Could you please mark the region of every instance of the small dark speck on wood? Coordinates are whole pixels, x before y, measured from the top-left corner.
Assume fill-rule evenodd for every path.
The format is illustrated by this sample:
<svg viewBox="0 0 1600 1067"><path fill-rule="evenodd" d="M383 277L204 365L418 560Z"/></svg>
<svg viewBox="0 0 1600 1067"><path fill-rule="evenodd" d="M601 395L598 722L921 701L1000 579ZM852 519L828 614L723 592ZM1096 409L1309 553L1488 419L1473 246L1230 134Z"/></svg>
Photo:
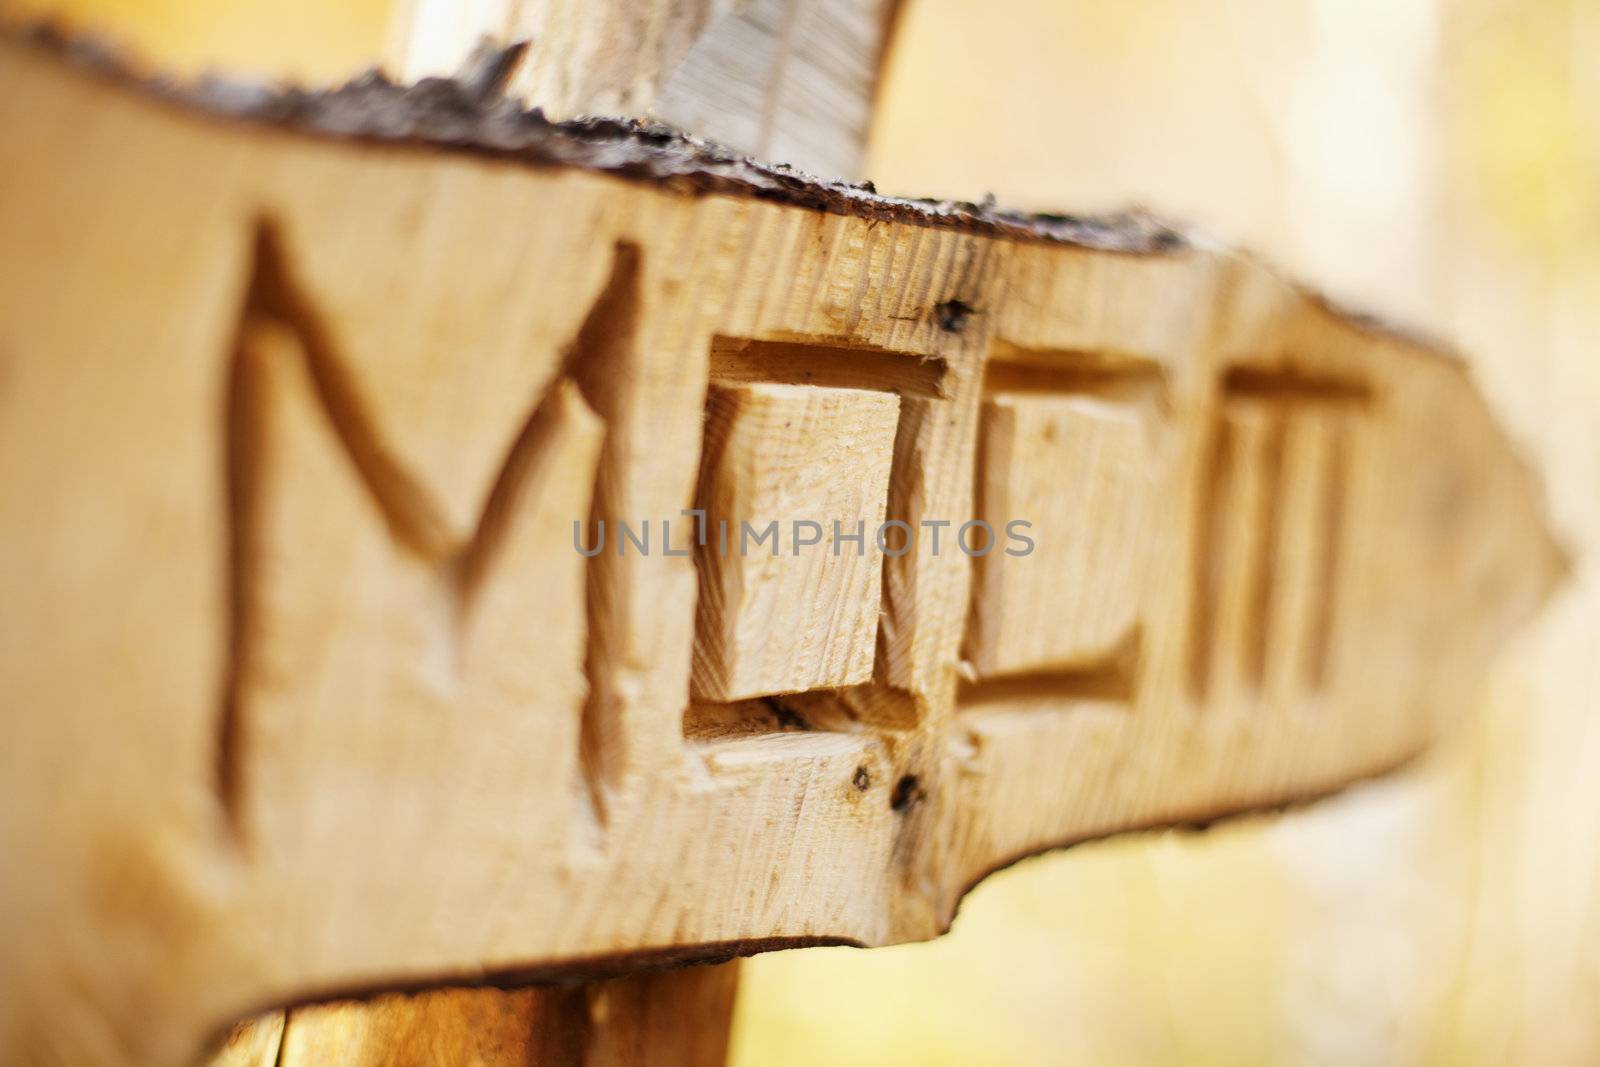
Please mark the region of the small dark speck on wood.
<svg viewBox="0 0 1600 1067"><path fill-rule="evenodd" d="M774 716L780 730L809 730L810 726L800 714L777 698L773 697L764 697L763 701Z"/></svg>
<svg viewBox="0 0 1600 1067"><path fill-rule="evenodd" d="M969 317L975 313L976 309L961 299L950 299L937 305L935 309L936 321L942 330L952 333L960 333L965 327Z"/></svg>
<svg viewBox="0 0 1600 1067"><path fill-rule="evenodd" d="M890 798L891 810L898 812L904 812L925 799L925 793L917 776L913 774L908 774L901 777L896 784Z"/></svg>

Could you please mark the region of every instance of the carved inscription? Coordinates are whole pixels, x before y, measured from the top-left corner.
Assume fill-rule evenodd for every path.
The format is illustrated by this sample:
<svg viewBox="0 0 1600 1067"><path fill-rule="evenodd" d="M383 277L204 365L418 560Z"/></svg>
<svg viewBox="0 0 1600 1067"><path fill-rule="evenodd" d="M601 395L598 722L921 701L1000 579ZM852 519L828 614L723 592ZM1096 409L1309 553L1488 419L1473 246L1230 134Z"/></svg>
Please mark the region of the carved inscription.
<svg viewBox="0 0 1600 1067"><path fill-rule="evenodd" d="M976 514L998 532L1015 520L1026 520L1034 550L1018 558L999 547L974 559L974 593L964 655L977 681L967 694L975 699L1020 688L1056 696L1131 699L1139 661L1147 545L1157 483L1163 378L1159 367L1146 361L1078 352L1024 350L1000 344L986 373L977 462Z"/></svg>
<svg viewBox="0 0 1600 1067"><path fill-rule="evenodd" d="M1224 376L1203 464L1195 547L1189 647L1189 684L1195 700L1202 702L1219 692L1252 691L1286 695L1325 688L1337 614L1351 436L1371 395L1362 383L1238 367Z"/></svg>
<svg viewBox="0 0 1600 1067"><path fill-rule="evenodd" d="M295 458L312 448L318 465L348 463L399 551L432 571L439 616L422 627L439 636L420 668L447 690L463 670L464 648L476 642L493 671L516 670L515 636L504 626L505 603L485 610L485 601L508 591L514 601L525 595L517 586L551 581L553 601L583 617L582 565L554 552L560 532L552 517L589 511L593 473L599 458L605 425L573 375L562 373L531 401L525 421L503 457L474 524L466 531L453 530L440 501L385 440L345 364L312 294L295 279L281 236L266 219L255 230L247 285L235 331L225 407L229 628L218 731L216 784L225 813L239 831L253 753L249 743L252 693L277 655L262 624L274 601L272 582L282 579L282 549L272 543L271 516L316 506L304 491L290 488L303 474ZM620 246L611 284L601 294L594 313L613 320L619 279L631 280L632 251ZM559 639L582 655L585 627L571 627ZM596 355L580 336L570 358ZM579 586L568 590L562 575L577 571ZM478 634L478 616L491 616Z"/></svg>
<svg viewBox="0 0 1600 1067"><path fill-rule="evenodd" d="M700 582L688 733L724 736L752 717L764 724L774 703L750 700L866 684L874 679L886 554L901 551L906 518L897 505L896 479L905 465L899 440L918 407L943 400L946 362L936 357L868 348L847 348L806 340L761 341L719 337L713 341L701 474L696 502L702 526L695 551ZM773 728L784 729L796 713L781 703Z"/></svg>

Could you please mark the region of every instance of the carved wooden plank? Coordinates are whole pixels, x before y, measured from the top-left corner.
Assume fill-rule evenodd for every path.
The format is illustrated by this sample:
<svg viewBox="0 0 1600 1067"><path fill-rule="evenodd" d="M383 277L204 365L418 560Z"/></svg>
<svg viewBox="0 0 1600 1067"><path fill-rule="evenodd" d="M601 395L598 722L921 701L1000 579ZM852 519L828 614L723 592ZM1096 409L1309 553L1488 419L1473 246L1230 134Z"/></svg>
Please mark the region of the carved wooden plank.
<svg viewBox="0 0 1600 1067"><path fill-rule="evenodd" d="M374 83L299 102L238 92L161 96L76 53L8 39L0 54L0 509L4 744L0 744L7 956L0 968L0 1056L22 1062L182 1063L248 1012L360 993L483 979L535 982L810 943L882 944L938 935L973 882L1015 857L1095 836L1304 800L1405 763L1449 726L1490 654L1561 573L1535 486L1450 355L1334 310L1250 261L1142 224L1022 218L964 205L921 205L718 159L610 127L561 128L442 85L415 94ZM886 517L877 581L811 556L716 559L682 541L707 486L715 506L825 522ZM1031 521L1032 554L968 556L955 535L971 519ZM771 632L772 656L707 592L736 581ZM654 529L652 552L624 542L585 556L600 521Z"/></svg>

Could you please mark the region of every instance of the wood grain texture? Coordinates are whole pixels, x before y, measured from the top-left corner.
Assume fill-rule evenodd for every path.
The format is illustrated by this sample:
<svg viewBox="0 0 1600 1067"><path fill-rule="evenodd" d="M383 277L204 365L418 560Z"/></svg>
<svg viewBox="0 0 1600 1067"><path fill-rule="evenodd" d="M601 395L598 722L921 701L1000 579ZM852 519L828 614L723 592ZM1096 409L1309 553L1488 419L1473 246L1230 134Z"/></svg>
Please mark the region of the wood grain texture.
<svg viewBox="0 0 1600 1067"><path fill-rule="evenodd" d="M700 574L692 697L719 701L855 685L871 681L875 651L883 560L878 538L884 520L899 405L896 395L804 385L756 384L712 387L708 397L701 477L696 502L705 523L696 561ZM795 604L809 605L808 617L796 625Z"/></svg>
<svg viewBox="0 0 1600 1067"><path fill-rule="evenodd" d="M905 207L909 221L833 213L423 145L336 139L196 112L9 40L0 46L0 534L5 636L0 841L8 856L0 979L0 1054L15 1062L180 1063L247 1012L377 990L559 977L807 943L884 944L940 934L971 884L1013 858L1091 837L1303 800L1409 761L1450 725L1489 655L1541 600L1564 566L1544 527L1537 487L1450 356L1339 313L1244 257L1186 245L1136 252L999 236ZM913 534L911 552L883 558L875 606L844 596L797 597L769 624L776 643L839 630L860 656L862 620L877 614L870 672L782 674L810 652L759 660L750 685L827 684L705 702L691 684L697 654L704 563L691 552L580 551L585 528L680 519L704 485L708 409L723 393L764 405L736 462L781 478L793 514L881 508ZM973 631L975 560L948 543L953 529L998 501L1035 521L1036 554L983 561L979 596L1037 613L1039 640ZM829 412L820 443L777 414ZM1022 648L998 672L961 649ZM1060 498L1096 500L1112 536L1071 508ZM761 585L814 573L805 555Z"/></svg>
<svg viewBox="0 0 1600 1067"><path fill-rule="evenodd" d="M1031 672L1084 670L1115 655L1119 646L1139 640L1141 583L1147 568L1156 490L1152 473L1160 461L1153 414L1069 393L1041 397L1001 392L985 400L978 446L983 480L977 488L977 512L983 524L954 532L975 554L973 611L965 655L980 678ZM1026 568L1011 565L1018 559L1029 559Z"/></svg>
<svg viewBox="0 0 1600 1067"><path fill-rule="evenodd" d="M391 30L390 65L406 80L457 73L484 40L500 46L526 40L527 50L505 85L513 96L560 119L580 115L647 115L758 158L793 165L815 174L855 179L861 175L872 106L891 25L891 0L484 0L466 5L452 0L408 0L397 4Z"/></svg>

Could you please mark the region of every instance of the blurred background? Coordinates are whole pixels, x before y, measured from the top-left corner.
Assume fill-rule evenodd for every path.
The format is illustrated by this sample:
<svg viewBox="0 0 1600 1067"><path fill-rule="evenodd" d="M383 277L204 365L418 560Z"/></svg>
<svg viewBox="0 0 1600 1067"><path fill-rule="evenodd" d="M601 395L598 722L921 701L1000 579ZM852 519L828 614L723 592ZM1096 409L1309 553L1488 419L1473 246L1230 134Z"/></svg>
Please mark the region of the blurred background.
<svg viewBox="0 0 1600 1067"><path fill-rule="evenodd" d="M1600 1064L1600 468L1600 0L904 0L878 100L866 168L882 192L978 199L991 192L1008 206L1077 211L1141 204L1258 251L1338 298L1412 323L1463 348L1499 417L1546 477L1554 523L1577 560L1570 584L1500 660L1456 740L1410 772L1298 812L1188 833L1134 836L1027 861L988 880L967 899L952 935L934 943L879 950L818 949L761 956L744 964L733 1062L755 1065L1321 1064ZM340 80L384 52L392 0L0 0L9 15L54 15L122 41L155 65L189 75L208 68L316 83Z"/></svg>

